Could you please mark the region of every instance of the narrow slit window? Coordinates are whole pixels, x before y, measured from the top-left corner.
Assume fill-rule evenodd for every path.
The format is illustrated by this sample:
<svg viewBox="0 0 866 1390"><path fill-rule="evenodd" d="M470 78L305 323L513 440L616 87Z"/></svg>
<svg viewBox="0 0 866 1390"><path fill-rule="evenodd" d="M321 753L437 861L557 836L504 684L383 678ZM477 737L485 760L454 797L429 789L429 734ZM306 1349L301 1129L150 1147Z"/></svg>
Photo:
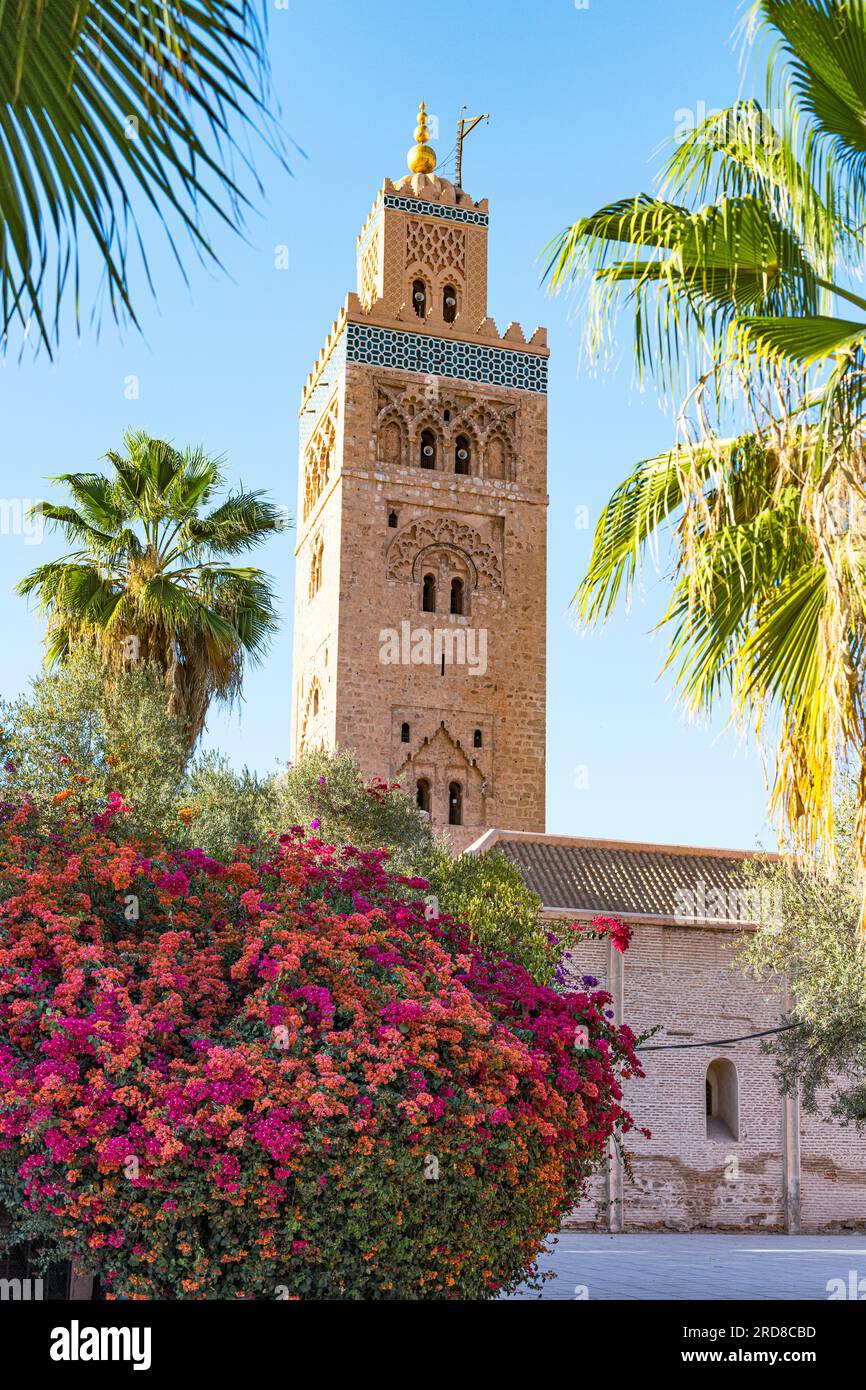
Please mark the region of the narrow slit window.
<svg viewBox="0 0 866 1390"><path fill-rule="evenodd" d="M449 825L462 825L463 821L462 786L457 782L453 782L449 784Z"/></svg>

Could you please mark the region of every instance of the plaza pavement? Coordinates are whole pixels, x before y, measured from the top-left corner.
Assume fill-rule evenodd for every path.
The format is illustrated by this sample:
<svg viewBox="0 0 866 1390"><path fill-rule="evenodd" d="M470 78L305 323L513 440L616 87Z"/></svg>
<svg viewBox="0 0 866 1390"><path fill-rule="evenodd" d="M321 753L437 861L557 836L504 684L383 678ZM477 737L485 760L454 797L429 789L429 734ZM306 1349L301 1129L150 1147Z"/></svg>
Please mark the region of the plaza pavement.
<svg viewBox="0 0 866 1390"><path fill-rule="evenodd" d="M539 1264L554 1275L541 1292L523 1288L510 1297L520 1299L726 1300L828 1300L833 1280L842 1280L848 1297L866 1298L866 1233L798 1236L755 1234L694 1234L660 1233L612 1235L563 1231Z"/></svg>

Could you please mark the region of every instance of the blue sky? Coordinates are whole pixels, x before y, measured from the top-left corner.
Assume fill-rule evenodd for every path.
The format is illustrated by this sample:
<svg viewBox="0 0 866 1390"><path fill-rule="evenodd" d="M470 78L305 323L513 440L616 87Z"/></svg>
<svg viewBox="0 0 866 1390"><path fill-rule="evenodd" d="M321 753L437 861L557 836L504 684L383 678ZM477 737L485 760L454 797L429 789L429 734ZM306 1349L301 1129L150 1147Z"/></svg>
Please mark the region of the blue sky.
<svg viewBox="0 0 866 1390"><path fill-rule="evenodd" d="M0 367L2 498L46 496L45 475L94 467L128 425L225 454L231 482L264 488L294 512L297 480L297 409L300 388L353 278L355 239L384 176L401 177L420 97L440 122L439 154L450 151L460 107L492 113L466 144L463 186L491 202L489 310L498 323L547 324L551 343L549 486L548 830L560 833L665 842L749 847L772 838L764 820L765 784L757 751L718 721L712 728L689 725L676 706L669 679L659 679L664 643L649 634L666 590L649 574L645 596L598 635L580 636L571 625L568 605L588 556L591 533L574 528L575 508L588 507L591 519L637 459L667 447L672 429L651 391L639 394L632 381L628 324L623 325L621 359L602 380L578 370L579 322L565 300L550 300L539 283L539 252L562 226L616 198L651 189L657 146L671 138L683 112L727 105L738 94L738 67L730 36L738 14L732 2L593 0L580 9L572 1L446 0L417 9L396 0L291 0L287 9L270 4L270 48L284 127L305 153L291 155L291 177L266 155L259 162L267 196L244 241L221 232L214 238L228 273L212 273L191 262L187 287L158 239L149 247L157 298L140 282L141 337L105 324L100 334L67 335L56 361L8 361ZM275 578L284 622L267 665L249 674L240 711L211 714L206 742L263 771L289 755L293 535L289 532L258 553ZM0 695L18 694L41 662L41 625L11 589L23 573L63 548L58 540L28 546L23 535L1 534L0 567L4 641L0 650ZM277 245L289 247L289 270L274 269ZM128 400L129 377L139 378L139 399Z"/></svg>

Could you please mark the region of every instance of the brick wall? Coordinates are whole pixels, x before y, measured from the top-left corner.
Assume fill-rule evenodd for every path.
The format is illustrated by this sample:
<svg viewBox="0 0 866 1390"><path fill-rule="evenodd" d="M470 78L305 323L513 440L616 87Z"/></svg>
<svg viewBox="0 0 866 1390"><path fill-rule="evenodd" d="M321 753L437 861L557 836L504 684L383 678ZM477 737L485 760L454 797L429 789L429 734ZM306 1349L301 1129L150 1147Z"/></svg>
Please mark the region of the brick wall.
<svg viewBox="0 0 866 1390"><path fill-rule="evenodd" d="M827 1119L826 1104L820 1117L801 1115L795 1101L785 1103L775 1084L772 1061L755 1040L726 1047L686 1049L642 1054L646 1077L627 1086L626 1103L639 1124L652 1130L652 1139L630 1135L626 1143L633 1159L634 1183L623 1175L621 1216L609 1204L611 1178L603 1172L594 1178L586 1200L572 1215L567 1225L632 1230L796 1230L796 1193L799 1180L802 1231L866 1224L866 1138ZM648 1040L650 1045L732 1037L773 1027L781 1020L782 997L731 968L737 933L698 926L636 925L631 946L620 961L622 1017L637 1033L662 1023L665 1036ZM716 1057L729 1057L738 1069L739 1137L707 1137L705 1085L708 1064ZM612 952L607 944L588 942L575 947L570 965L572 977L592 973L610 988Z"/></svg>

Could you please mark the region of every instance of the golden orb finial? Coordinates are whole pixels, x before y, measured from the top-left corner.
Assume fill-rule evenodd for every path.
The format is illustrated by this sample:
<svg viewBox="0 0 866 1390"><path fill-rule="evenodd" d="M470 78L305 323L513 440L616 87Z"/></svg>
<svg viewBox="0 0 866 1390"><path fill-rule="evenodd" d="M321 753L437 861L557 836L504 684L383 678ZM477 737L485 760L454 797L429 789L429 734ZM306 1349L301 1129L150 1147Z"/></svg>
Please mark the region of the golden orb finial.
<svg viewBox="0 0 866 1390"><path fill-rule="evenodd" d="M425 103L421 101L414 136L416 143L409 151L407 155L407 161L409 169L413 174L420 173L428 174L433 172L436 166L436 154L432 147L426 143L429 138Z"/></svg>

